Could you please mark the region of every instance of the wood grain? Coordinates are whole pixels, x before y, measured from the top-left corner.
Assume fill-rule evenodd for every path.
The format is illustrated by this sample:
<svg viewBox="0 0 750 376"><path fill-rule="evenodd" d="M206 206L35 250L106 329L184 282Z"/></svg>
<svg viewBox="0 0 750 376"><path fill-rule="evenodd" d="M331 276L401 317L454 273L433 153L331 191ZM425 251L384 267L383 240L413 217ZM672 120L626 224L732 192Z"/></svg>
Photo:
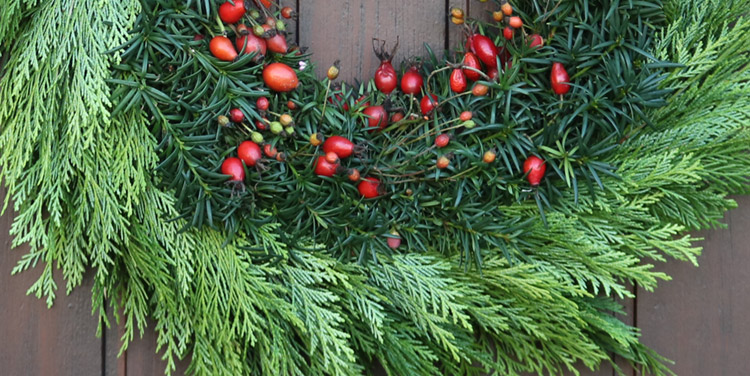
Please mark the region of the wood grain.
<svg viewBox="0 0 750 376"><path fill-rule="evenodd" d="M643 333L643 343L676 362L671 369L680 376L695 376L704 375L721 376L750 375L750 320L746 317L750 309L750 230L750 197L738 197L739 209L730 211L724 218L731 230L702 231L695 235L705 237L703 255L699 258L700 268L695 268L690 263L670 262L666 264L658 265L657 269L673 276L673 281L661 283L653 294L639 289L637 309L638 324Z"/></svg>
<svg viewBox="0 0 750 376"><path fill-rule="evenodd" d="M326 69L336 60L341 60L341 78L352 83L355 79L368 80L372 77L380 62L372 51L372 38L385 39L390 47L399 36L400 48L393 62L396 70L403 59L412 55L427 56L422 44L427 43L438 56L442 56L446 41L446 0L418 0L406 2L402 0L386 0L382 1L362 0L318 0L313 2L307 1L300 1L300 45L309 47L314 54L312 59L317 65L316 70L321 77Z"/></svg>
<svg viewBox="0 0 750 376"><path fill-rule="evenodd" d="M44 300L40 300L24 294L41 273L39 268L11 277L11 271L23 254L28 253L28 247L24 246L10 250L11 239L8 234L12 220L12 213L6 213L0 220L0 319L0 375L49 375L64 376L99 375L102 371L102 340L96 337L97 319L91 315L91 289L93 280L91 274L87 275L82 285L74 290L69 297L65 295L63 281L58 274L55 278L59 285L58 296L52 309L48 309ZM0 188L0 203L5 195L5 190Z"/></svg>

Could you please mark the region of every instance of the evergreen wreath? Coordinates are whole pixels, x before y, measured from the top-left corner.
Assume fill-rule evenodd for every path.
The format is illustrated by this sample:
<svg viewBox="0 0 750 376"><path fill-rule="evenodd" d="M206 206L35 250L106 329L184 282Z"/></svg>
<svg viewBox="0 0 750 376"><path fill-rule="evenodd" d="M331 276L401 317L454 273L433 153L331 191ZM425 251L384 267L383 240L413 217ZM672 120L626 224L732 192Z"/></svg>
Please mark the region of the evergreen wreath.
<svg viewBox="0 0 750 376"><path fill-rule="evenodd" d="M378 361L391 375L560 373L581 362L592 369L615 354L652 375L670 374L664 359L638 342L639 332L611 316L623 308L614 298L632 298L628 283L650 290L669 276L652 270L652 263L670 258L695 263L700 250L684 231L718 226L723 213L736 205L726 195L747 193L750 173L750 68L750 25L744 0L529 0L511 4L499 0L492 24L466 19L461 9L451 10L451 21L466 32L467 44L439 59L432 51L395 69L390 62L396 50L377 40L373 45L382 62L374 78L354 87L337 81L338 65L321 81L303 51L287 45L284 19L295 17L292 8L278 9L268 2L133 0L92 2L82 7L72 0L29 1L3 0L0 16L0 171L15 209L14 244L29 243L32 249L14 269L14 274L42 264L42 276L28 291L52 304L58 288L52 276L55 261L64 274L67 292L80 284L87 268L96 270L92 299L94 311L108 325L107 304L125 328L123 351L152 316L170 373L176 358L191 356L190 373L201 375L359 375Z"/></svg>

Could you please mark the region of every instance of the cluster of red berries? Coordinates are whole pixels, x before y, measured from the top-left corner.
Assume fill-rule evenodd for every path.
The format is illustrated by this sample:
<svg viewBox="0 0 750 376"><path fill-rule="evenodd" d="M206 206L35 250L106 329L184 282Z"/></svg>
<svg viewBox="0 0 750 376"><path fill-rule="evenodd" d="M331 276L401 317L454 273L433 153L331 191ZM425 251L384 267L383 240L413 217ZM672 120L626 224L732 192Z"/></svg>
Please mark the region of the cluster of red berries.
<svg viewBox="0 0 750 376"><path fill-rule="evenodd" d="M358 183L358 190L363 197L368 198L375 198L383 194L384 192L379 180L373 177L368 177L362 178L358 169L354 168L346 168L341 166L341 160L346 159L353 155L359 154L357 146L347 138L338 135L330 136L323 142L320 135L315 133L310 136L310 143L316 147L322 144L322 150L324 154L317 157L314 167L314 172L319 176L333 177L338 174L345 174L352 183Z"/></svg>
<svg viewBox="0 0 750 376"><path fill-rule="evenodd" d="M258 62L262 60L269 51L276 54L283 55L292 51L288 45L286 37L286 25L283 20L275 18L269 10L272 2L265 0L255 0L256 8L251 8L249 1L237 0L233 2L227 1L220 6L219 11L220 19L225 23L229 24L235 35L235 44L225 35L219 35L212 38L209 44L210 51L217 58L224 61L236 61L241 54L254 56L253 61ZM279 92L287 92L295 89L299 83L295 70L280 61L264 65L263 80L270 89ZM291 7L283 7L279 13L283 18L292 18L296 15ZM240 23L243 19L248 23Z"/></svg>
<svg viewBox="0 0 750 376"><path fill-rule="evenodd" d="M283 55L288 52L282 21L278 21L269 15L265 2L258 3L260 8L248 12L245 3L238 1L233 4L228 1L220 7L220 18L229 25L239 22L247 15L251 29L241 23L235 27L237 51L231 43L227 48L224 36L215 37L210 46L212 53L221 60L234 60L238 57L237 50L244 54L255 54L253 60L258 61L269 51ZM466 49L461 63L448 65L437 70L452 69L449 78L450 89L458 95L468 94L469 81L476 82L470 93L476 96L486 95L490 89L479 80L491 81L499 78L498 66L508 70L512 64L510 52L502 46L497 46L491 38L475 32L467 26ZM373 79L376 89L389 97L398 87L408 96L422 95L419 104L421 115L427 120L441 107L438 97L430 92L418 65L411 65L400 79L392 64L399 42L388 52L385 48L385 41L372 47L381 61ZM357 183L359 192L366 198L375 198L385 193L380 180L373 177L361 177L358 169L342 167L342 161L357 154L358 147L344 136L332 135L323 141L317 132L310 136L310 143L316 147L322 144L322 154L315 158L313 169L316 175L329 177L345 174L352 183ZM250 131L251 140L242 142L237 149L238 157L227 158L222 165L222 172L231 176L230 181L244 181L244 166L256 167L263 155L283 161L283 153L279 153L269 144L262 145L264 136L256 131ZM389 115L388 105L371 105L364 94L354 104L360 108L365 120L365 128L370 132L385 129L388 125L402 121L405 115L399 111ZM298 80L295 71L283 62L273 62L264 67L263 80L270 89L277 92L288 92L297 88ZM290 114L281 114L276 121L269 121L266 115L270 104L268 98L260 97L255 104L263 117L255 122L257 131L269 130L276 135L290 135L294 133L294 121ZM503 33L506 39L512 40L516 29L523 29L521 17L513 16L513 7L504 0L500 11L494 13L496 21L508 24ZM546 169L545 161L532 155L524 162L524 172L531 186L539 186ZM552 70L551 82L554 92L561 95L570 90L567 73L561 64L555 63ZM441 149L449 145L452 135L442 132L434 139L434 148ZM435 168L444 170L450 166L453 153L446 153L437 158ZM531 48L543 47L544 39L537 33L524 38ZM239 108L230 110L229 118L233 123L244 124L245 116ZM470 111L463 111L459 119L465 128L475 127ZM327 70L328 84L339 76L339 67L337 62ZM462 10L455 8L450 12L454 23L463 24L464 15ZM481 160L488 164L495 162L496 150L487 150ZM284 18L294 17L291 8L283 8L280 13ZM341 102L341 94L337 93L327 99L332 103ZM287 104L291 111L297 106L290 100ZM348 111L349 103L342 103L342 110ZM419 115L409 114L411 119ZM260 11L267 15L261 17ZM223 48L217 48L220 42Z"/></svg>

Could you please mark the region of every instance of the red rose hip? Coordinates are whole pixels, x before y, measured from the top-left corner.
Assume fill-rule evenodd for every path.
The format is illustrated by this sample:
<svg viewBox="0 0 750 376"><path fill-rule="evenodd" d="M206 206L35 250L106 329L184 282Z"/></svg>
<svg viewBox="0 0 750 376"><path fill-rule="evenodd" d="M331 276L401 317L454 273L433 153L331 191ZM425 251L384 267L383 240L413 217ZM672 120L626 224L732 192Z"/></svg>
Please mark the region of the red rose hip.
<svg viewBox="0 0 750 376"><path fill-rule="evenodd" d="M540 183L545 173L546 169L546 165L544 161L538 157L533 155L528 157L524 163L523 170L527 177L528 182L533 186L538 186Z"/></svg>

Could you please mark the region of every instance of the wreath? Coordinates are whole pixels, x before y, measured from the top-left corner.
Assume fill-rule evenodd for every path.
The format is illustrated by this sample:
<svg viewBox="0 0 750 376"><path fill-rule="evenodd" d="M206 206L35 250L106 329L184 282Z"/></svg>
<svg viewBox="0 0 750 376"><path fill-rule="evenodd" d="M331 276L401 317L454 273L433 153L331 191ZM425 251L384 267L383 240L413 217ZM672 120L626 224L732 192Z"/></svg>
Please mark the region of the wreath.
<svg viewBox="0 0 750 376"><path fill-rule="evenodd" d="M71 0L53 0L43 3L4 1L0 18L0 175L8 189L4 209L13 200L15 245L31 244L13 273L41 265L43 274L28 291L52 304L57 290L52 269L61 268L68 292L80 284L87 269L94 269L93 312L109 326L108 305L125 329L123 350L153 317L170 374L177 358L191 357L189 373L204 375L360 375L379 363L391 375L562 373L580 362L592 369L615 354L652 375L670 374L666 360L639 342L639 332L611 315L623 309L616 299L633 298L629 283L650 290L669 276L652 270L653 263L674 259L696 263L700 249L685 231L718 226L724 212L736 205L726 195L747 193L750 170L750 68L750 25L744 1L648 0L498 1L491 23L467 18L460 8L451 9L452 27L462 29L467 40L457 50L410 59L397 68L392 63L399 41L372 41L381 63L373 77L353 86L339 81L337 64L321 80L303 48L290 45L285 27L295 10L266 1L207 1L127 0L78 6Z"/></svg>

